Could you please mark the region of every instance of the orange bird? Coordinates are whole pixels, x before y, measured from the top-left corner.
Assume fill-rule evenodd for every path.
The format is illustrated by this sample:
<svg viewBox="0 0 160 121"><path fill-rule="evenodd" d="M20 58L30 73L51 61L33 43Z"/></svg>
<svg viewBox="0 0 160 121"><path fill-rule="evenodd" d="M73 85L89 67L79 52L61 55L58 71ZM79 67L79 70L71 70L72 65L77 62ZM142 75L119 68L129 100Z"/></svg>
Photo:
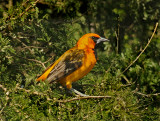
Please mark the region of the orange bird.
<svg viewBox="0 0 160 121"><path fill-rule="evenodd" d="M81 96L88 96L72 88L72 82L74 82L85 76L88 72L89 73L96 63L97 60L96 55L95 48L96 50L96 45L100 43L101 42L107 41L108 39L103 38L98 35L94 33L89 33L82 36L74 47L65 52L60 58L48 67L45 71L37 80L38 81L43 80L41 81L45 81L45 80L49 83L51 83L55 81L60 82L65 88L65 86L70 90L75 93Z"/></svg>

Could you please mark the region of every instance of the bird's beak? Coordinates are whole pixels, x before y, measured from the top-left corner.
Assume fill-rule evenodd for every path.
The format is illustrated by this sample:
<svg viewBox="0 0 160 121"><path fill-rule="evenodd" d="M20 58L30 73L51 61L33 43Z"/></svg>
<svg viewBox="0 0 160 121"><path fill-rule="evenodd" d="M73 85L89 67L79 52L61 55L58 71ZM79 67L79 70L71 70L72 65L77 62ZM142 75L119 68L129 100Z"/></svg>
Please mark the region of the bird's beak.
<svg viewBox="0 0 160 121"><path fill-rule="evenodd" d="M110 41L108 39L101 37L97 40L97 43L96 44L107 41Z"/></svg>

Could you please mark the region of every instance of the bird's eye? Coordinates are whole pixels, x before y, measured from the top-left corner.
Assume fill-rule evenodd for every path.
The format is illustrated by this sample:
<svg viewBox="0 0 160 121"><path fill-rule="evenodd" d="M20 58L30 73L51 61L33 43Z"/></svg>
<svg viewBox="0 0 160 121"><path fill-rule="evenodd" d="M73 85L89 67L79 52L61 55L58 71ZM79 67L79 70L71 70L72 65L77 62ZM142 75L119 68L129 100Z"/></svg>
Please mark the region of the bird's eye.
<svg viewBox="0 0 160 121"><path fill-rule="evenodd" d="M98 37L92 36L91 39L95 42L98 40L96 39L100 39Z"/></svg>
<svg viewBox="0 0 160 121"><path fill-rule="evenodd" d="M95 38L93 35L92 37L93 41Z"/></svg>

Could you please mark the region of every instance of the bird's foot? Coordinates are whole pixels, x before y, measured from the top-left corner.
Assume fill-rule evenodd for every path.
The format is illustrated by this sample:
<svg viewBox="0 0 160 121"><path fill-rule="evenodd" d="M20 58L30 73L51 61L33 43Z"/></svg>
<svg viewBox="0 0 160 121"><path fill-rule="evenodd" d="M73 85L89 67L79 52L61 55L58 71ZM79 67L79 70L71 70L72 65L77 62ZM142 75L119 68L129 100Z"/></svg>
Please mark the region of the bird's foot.
<svg viewBox="0 0 160 121"><path fill-rule="evenodd" d="M84 94L80 92L73 88L71 88L70 91L75 93L79 95L80 96L84 96L82 97L89 96L89 95Z"/></svg>

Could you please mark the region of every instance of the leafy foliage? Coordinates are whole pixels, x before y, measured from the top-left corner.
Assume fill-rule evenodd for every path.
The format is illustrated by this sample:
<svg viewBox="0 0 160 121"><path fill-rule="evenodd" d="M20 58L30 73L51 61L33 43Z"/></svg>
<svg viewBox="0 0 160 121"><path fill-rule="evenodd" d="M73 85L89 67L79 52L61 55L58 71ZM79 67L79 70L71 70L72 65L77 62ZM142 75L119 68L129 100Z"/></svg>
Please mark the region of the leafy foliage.
<svg viewBox="0 0 160 121"><path fill-rule="evenodd" d="M20 0L19 1L9 0L9 3L2 1L0 5L0 16L4 17L0 21L0 93L0 119L3 120L160 120L159 96L160 76L160 57L159 59L160 48L159 27L150 44L144 52L132 66L127 71L123 72L127 67L142 51L146 45L155 27L155 22L159 22L160 5L158 0L137 1L133 0L128 1L102 0L80 0L76 1L72 0L64 1L58 0L39 0L35 1L31 0L24 1ZM109 38L111 42L99 45L98 56L98 62L91 72L73 85L77 89L90 95L112 96L109 98L102 98L80 99L68 94L66 90L56 83L50 85L43 82L37 83L35 80L41 72L67 50L75 45L78 40L84 33L94 32Z"/></svg>

